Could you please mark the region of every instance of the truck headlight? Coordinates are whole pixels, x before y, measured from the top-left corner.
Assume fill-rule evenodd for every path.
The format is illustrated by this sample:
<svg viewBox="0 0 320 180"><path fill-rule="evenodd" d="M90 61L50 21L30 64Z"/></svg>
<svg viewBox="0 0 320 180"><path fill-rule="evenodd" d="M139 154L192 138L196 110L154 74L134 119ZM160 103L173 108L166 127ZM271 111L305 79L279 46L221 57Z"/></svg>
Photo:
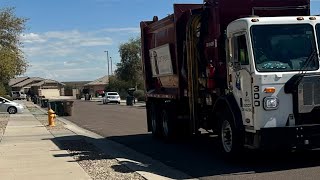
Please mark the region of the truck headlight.
<svg viewBox="0 0 320 180"><path fill-rule="evenodd" d="M264 100L264 109L267 110L273 110L278 109L279 101L280 100L276 97L272 96L268 97L265 97Z"/></svg>

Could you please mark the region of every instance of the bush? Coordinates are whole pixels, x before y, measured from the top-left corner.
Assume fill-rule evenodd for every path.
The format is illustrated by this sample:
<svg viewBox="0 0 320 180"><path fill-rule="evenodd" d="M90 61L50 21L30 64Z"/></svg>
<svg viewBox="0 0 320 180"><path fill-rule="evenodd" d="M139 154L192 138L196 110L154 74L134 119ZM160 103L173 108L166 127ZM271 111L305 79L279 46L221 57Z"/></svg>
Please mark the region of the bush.
<svg viewBox="0 0 320 180"><path fill-rule="evenodd" d="M127 91L122 89L123 90L119 90L118 92L120 96L120 97L122 100L126 99L127 95L128 95Z"/></svg>
<svg viewBox="0 0 320 180"><path fill-rule="evenodd" d="M136 90L136 92L135 90L133 94L135 98L137 98L138 101L145 101L145 92L142 90Z"/></svg>
<svg viewBox="0 0 320 180"><path fill-rule="evenodd" d="M7 82L0 81L0 96L4 97L6 95L10 94L11 90L11 88L8 84Z"/></svg>
<svg viewBox="0 0 320 180"><path fill-rule="evenodd" d="M0 96L5 96L7 94L5 86L4 87L3 83L0 82Z"/></svg>
<svg viewBox="0 0 320 180"><path fill-rule="evenodd" d="M13 101L13 98L12 97L8 95L4 95L3 97L11 101Z"/></svg>

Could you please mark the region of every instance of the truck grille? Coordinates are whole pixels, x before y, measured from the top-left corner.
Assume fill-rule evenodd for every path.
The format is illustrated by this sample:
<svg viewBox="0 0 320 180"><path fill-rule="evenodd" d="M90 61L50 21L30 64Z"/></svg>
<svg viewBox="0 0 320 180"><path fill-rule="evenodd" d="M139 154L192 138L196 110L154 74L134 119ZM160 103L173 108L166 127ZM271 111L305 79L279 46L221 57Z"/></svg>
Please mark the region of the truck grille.
<svg viewBox="0 0 320 180"><path fill-rule="evenodd" d="M303 77L299 84L298 89L298 95L299 109L298 107L299 113L307 113L311 112L314 108L320 106L320 77L318 76L306 76L308 77Z"/></svg>

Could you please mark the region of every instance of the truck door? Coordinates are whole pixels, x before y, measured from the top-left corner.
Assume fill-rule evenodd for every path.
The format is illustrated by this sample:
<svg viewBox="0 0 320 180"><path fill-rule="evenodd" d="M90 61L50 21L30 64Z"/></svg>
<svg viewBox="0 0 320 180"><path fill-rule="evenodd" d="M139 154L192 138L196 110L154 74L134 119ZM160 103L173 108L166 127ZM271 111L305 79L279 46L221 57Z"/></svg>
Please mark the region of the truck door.
<svg viewBox="0 0 320 180"><path fill-rule="evenodd" d="M248 38L246 33L237 33L232 36L231 41L231 55L230 59L232 63L232 68L231 72L232 80L233 92L242 113L243 124L253 126L252 114L253 114L252 94L251 71L250 60L248 50Z"/></svg>

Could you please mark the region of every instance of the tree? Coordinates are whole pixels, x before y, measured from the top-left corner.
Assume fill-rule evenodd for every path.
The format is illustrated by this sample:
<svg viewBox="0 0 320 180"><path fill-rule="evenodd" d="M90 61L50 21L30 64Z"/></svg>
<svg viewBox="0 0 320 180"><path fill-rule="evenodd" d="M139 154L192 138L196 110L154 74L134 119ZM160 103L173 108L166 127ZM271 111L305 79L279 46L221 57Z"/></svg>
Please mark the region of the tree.
<svg viewBox="0 0 320 180"><path fill-rule="evenodd" d="M128 83L140 88L142 87L142 75L141 54L141 42L140 38L131 38L133 39L129 39L129 41L120 45L119 50L120 55L121 59L121 62L117 64L117 70L115 71L117 78Z"/></svg>
<svg viewBox="0 0 320 180"><path fill-rule="evenodd" d="M23 53L21 49L22 47L22 43L20 39L20 35L22 34L25 29L25 24L27 20L26 18L21 18L16 16L13 8L4 8L0 10L0 84L7 84L10 79L25 72L28 65Z"/></svg>
<svg viewBox="0 0 320 180"><path fill-rule="evenodd" d="M125 98L127 94L127 90L133 86L134 86L134 84L130 84L130 82L128 82L121 80L115 76L110 76L109 78L109 82L104 90L108 92L113 91L118 92L120 94L121 98Z"/></svg>

